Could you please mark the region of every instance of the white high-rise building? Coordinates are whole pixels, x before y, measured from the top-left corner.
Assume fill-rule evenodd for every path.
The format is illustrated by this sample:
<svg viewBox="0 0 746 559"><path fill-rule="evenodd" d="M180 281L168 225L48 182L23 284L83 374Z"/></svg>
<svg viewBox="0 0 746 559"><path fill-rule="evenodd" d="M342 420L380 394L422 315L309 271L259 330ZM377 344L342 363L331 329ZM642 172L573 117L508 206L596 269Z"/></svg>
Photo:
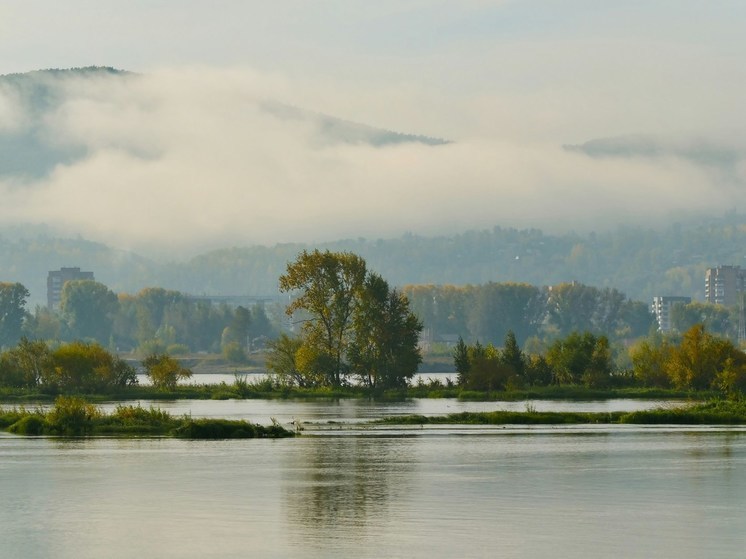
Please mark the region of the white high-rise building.
<svg viewBox="0 0 746 559"><path fill-rule="evenodd" d="M659 331L664 332L670 332L672 328L670 319L670 315L672 307L677 304L683 304L685 305L691 303L691 297L677 296L657 296L653 298L651 310L655 317L658 324Z"/></svg>

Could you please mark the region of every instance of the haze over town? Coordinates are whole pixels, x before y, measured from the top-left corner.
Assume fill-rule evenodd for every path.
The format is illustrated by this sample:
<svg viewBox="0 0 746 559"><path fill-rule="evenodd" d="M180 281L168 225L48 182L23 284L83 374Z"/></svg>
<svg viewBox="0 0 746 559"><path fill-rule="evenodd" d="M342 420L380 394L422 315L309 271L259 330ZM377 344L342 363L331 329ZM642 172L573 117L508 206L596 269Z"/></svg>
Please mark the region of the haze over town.
<svg viewBox="0 0 746 559"><path fill-rule="evenodd" d="M80 154L40 174L0 173L0 225L44 223L58 233L79 235L119 247L153 252L164 248L185 253L218 246L299 241L323 241L346 237L391 237L407 232L429 235L493 226L585 231L624 224L649 224L690 213L717 213L742 208L746 150L737 118L746 87L742 58L746 45L742 30L746 7L738 2L663 1L654 3L469 1L325 2L322 6L302 1L201 3L141 2L10 2L0 5L0 75L49 68L108 66L136 73L131 75L39 77L55 83L60 102L41 111L10 86L0 86L0 134L13 134L33 127L42 142ZM440 146L414 141L385 144L345 140L324 129L321 114L386 130L448 140ZM302 118L290 118L266 109L268 102L303 109Z"/></svg>

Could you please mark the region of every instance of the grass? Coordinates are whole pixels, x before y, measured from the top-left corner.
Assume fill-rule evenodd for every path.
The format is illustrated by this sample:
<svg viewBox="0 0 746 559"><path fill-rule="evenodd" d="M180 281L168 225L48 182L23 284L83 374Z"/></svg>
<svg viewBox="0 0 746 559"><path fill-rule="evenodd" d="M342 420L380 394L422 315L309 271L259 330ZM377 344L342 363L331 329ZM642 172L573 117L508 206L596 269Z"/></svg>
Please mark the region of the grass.
<svg viewBox="0 0 746 559"><path fill-rule="evenodd" d="M19 435L38 436L82 437L87 436L163 436L194 439L275 438L295 436L293 432L285 429L275 422L269 427L242 421L219 419L193 419L189 417L173 417L168 413L156 408L145 409L139 406L119 406L110 414L104 414L97 406L78 397L61 396L56 399L54 407L48 411L37 408L30 410L24 407L8 409L0 408L0 429Z"/></svg>
<svg viewBox="0 0 746 559"><path fill-rule="evenodd" d="M443 416L432 416L413 415L394 417L388 417L374 422L379 424L406 425L446 424L467 425L537 425L599 424L700 425L708 424L719 425L746 425L746 402L742 400L712 400L706 402L673 407L631 412L603 412L599 413L567 412L538 412L533 409L523 411L465 412Z"/></svg>

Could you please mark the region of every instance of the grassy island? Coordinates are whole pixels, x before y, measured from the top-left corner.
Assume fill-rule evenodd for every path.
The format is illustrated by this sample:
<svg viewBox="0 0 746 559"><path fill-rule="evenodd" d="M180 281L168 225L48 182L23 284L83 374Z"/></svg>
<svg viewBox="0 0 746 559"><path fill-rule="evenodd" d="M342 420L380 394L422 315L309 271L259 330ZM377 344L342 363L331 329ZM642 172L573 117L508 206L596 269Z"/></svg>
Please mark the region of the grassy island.
<svg viewBox="0 0 746 559"><path fill-rule="evenodd" d="M706 402L675 407L629 412L540 412L530 409L523 412L509 411L479 412L466 412L441 416L428 416L416 415L389 417L377 421L378 424L403 425L451 424L456 425L558 425L581 424L636 424L659 425L746 425L746 402L742 400L712 400Z"/></svg>
<svg viewBox="0 0 746 559"><path fill-rule="evenodd" d="M72 437L91 436L162 436L193 439L283 438L293 436L293 432L286 429L275 422L269 427L243 421L219 419L193 419L188 416L177 418L159 409L145 409L139 406L119 406L110 414L105 414L96 406L80 398L61 396L55 401L55 405L48 411L40 409L29 410L25 408L0 409L0 429L19 435Z"/></svg>

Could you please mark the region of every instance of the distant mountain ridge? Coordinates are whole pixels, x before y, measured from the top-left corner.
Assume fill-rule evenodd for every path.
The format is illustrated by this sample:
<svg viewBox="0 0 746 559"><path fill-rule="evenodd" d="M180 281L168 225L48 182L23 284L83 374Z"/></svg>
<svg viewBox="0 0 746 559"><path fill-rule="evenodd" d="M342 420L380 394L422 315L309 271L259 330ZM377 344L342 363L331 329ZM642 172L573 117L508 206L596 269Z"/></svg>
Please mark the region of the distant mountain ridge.
<svg viewBox="0 0 746 559"><path fill-rule="evenodd" d="M77 266L95 273L96 278L118 292L134 293L145 287L158 286L198 295L276 295L278 277L301 250L314 248L355 252L367 260L369 266L395 285L418 284L483 284L489 282L519 282L542 286L574 281L598 287L615 287L634 300L650 301L653 295L683 295L702 300L704 296L704 272L709 266L746 264L746 215L730 214L722 217L678 223L664 229L623 228L607 233L548 235L537 229L518 230L496 227L490 230L468 231L458 235L438 237L405 236L386 240L350 239L315 245L301 243L227 248L208 252L183 261L163 262L82 239L61 239L48 236L0 235L0 281L19 281L31 289L33 304L44 304L47 271L64 266Z"/></svg>

